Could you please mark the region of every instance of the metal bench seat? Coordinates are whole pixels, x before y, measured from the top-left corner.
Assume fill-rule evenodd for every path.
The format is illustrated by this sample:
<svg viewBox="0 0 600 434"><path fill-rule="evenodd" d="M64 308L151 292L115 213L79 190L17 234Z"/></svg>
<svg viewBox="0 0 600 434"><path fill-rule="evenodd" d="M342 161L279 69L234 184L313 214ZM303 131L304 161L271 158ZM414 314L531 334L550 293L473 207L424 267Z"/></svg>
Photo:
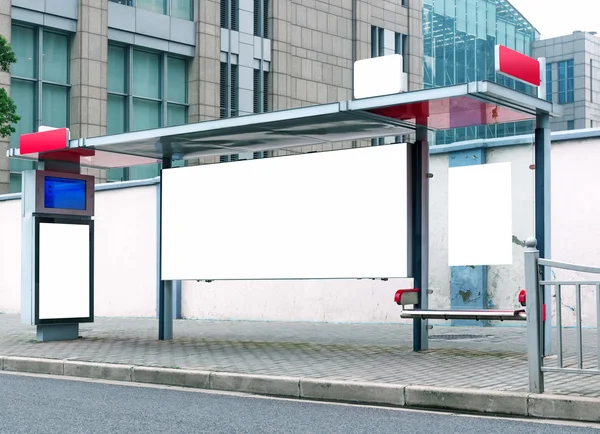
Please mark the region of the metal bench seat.
<svg viewBox="0 0 600 434"><path fill-rule="evenodd" d="M408 309L402 311L401 318L410 319L436 319L451 320L455 319L474 320L522 321L526 321L526 313L525 309L513 310L430 310Z"/></svg>

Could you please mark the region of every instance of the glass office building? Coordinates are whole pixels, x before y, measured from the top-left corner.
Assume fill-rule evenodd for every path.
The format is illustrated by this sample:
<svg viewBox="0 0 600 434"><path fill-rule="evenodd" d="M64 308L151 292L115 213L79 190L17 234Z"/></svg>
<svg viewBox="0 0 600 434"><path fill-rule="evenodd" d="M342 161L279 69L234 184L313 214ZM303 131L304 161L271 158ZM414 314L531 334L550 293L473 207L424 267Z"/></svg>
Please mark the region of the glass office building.
<svg viewBox="0 0 600 434"><path fill-rule="evenodd" d="M539 32L506 0L424 0L423 11L423 35L424 47L423 58L424 88L430 88L483 80L490 81L531 94L537 93L534 88L495 73L495 44L501 44L530 56L533 41L539 38ZM500 137L532 133L534 128L534 122L527 122L454 129L437 133L435 144L445 144L467 140Z"/></svg>

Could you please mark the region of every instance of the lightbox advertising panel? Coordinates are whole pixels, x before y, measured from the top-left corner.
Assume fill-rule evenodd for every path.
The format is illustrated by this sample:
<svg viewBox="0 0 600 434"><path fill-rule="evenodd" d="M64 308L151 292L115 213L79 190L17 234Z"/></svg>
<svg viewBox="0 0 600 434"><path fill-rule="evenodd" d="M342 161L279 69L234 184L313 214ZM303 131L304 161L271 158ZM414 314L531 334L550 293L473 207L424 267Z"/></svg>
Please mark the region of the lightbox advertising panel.
<svg viewBox="0 0 600 434"><path fill-rule="evenodd" d="M91 272L90 267L90 224L39 222L38 268L37 278L38 294L38 320L42 321L47 320L87 318L91 317L90 293Z"/></svg>
<svg viewBox="0 0 600 434"><path fill-rule="evenodd" d="M408 199L407 144L395 144L382 146L217 164L168 169L162 171L162 280L223 280L396 278L407 277L408 240Z"/></svg>

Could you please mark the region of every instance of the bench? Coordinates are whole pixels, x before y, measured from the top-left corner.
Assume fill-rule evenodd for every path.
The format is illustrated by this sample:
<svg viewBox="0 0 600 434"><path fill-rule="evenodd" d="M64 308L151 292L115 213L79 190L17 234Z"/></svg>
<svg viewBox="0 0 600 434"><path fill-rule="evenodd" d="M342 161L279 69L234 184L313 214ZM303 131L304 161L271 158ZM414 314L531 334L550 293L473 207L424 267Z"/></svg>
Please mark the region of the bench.
<svg viewBox="0 0 600 434"><path fill-rule="evenodd" d="M401 318L408 319L430 319L453 320L457 319L478 321L482 320L493 321L491 320L506 321L527 321L526 309L508 310L476 309L455 310L405 309L401 312ZM419 298L419 289L411 288L413 289L402 289L397 291L394 298L395 303L402 306L413 305L418 304ZM525 291L521 291L519 295L519 301L522 306L526 305Z"/></svg>

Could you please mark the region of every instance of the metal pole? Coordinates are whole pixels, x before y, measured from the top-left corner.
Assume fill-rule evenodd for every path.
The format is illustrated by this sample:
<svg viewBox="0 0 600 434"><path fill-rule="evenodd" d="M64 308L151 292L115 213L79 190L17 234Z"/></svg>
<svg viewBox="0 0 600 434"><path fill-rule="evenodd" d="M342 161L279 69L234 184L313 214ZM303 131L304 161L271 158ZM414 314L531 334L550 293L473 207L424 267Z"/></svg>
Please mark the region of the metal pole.
<svg viewBox="0 0 600 434"><path fill-rule="evenodd" d="M162 224L162 173L161 171L160 182L160 192L158 204L159 209L158 236L157 242L159 263L157 264L159 272L159 304L158 308L159 324L158 340L169 340L173 338L172 329L173 322L172 307L172 282L167 282L163 281L161 276L162 258L161 250ZM172 168L172 159L169 157L163 157L162 164L162 170Z"/></svg>
<svg viewBox="0 0 600 434"><path fill-rule="evenodd" d="M419 302L414 309L428 309L428 285L429 239L428 235L429 225L429 183L428 179L429 161L428 129L419 125L416 130L416 139L411 153L412 157L412 195L413 199L412 208L412 255L411 262L415 288L419 288ZM413 351L428 350L428 322L424 319L413 319Z"/></svg>
<svg viewBox="0 0 600 434"><path fill-rule="evenodd" d="M535 144L535 235L540 256L545 259L551 259L551 176L551 146L550 117L548 113L538 113L536 117ZM552 326L551 315L547 315L547 320L544 325L543 333L544 355L549 356L551 352ZM551 288L548 284L544 289L542 296L542 303L548 310L551 300ZM546 280L550 279L550 271L545 266L542 272L542 279Z"/></svg>
<svg viewBox="0 0 600 434"><path fill-rule="evenodd" d="M543 393L544 389L544 381L542 369L542 341L541 337L542 331L540 289L539 279L540 277L540 271L538 266L539 252L536 248L537 243L535 238L527 238L526 245L524 263L527 300L527 343L529 374L529 389L531 393Z"/></svg>

